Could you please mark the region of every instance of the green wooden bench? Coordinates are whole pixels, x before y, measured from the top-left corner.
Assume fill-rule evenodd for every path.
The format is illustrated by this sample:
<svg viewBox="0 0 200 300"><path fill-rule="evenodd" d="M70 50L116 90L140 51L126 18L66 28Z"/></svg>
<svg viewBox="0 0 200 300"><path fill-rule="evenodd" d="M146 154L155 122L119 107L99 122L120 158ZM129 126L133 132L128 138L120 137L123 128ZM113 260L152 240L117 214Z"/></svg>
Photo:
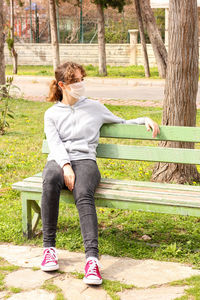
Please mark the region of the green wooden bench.
<svg viewBox="0 0 200 300"><path fill-rule="evenodd" d="M96 206L134 210L195 216L200 216L200 186L194 186L174 184L165 184L149 182L131 181L102 178L101 182L95 193ZM200 150L195 149L169 148L143 146L100 143L97 149L97 157L102 158L144 161L159 162L194 164L200 164ZM196 142L200 142L200 128L194 127L180 127L160 126L160 135L153 139L152 133L147 131L145 126L139 125L106 124L101 129L101 137L110 138L145 140L175 141ZM42 172L20 182L14 183L12 188L21 191L22 205L22 216L23 232L26 237L30 238L35 230L41 216L40 209L40 205L42 189ZM73 197L71 191L63 190L61 193L61 199L68 203L74 203ZM47 140L43 140L42 153L49 153Z"/></svg>

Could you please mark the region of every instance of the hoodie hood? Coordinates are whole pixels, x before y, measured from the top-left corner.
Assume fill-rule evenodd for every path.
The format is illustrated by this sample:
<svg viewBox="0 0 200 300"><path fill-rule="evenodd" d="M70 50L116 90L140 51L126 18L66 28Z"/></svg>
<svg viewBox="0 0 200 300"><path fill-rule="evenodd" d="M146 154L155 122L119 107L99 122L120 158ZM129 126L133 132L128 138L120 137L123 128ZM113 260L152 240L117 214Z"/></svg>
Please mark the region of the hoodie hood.
<svg viewBox="0 0 200 300"><path fill-rule="evenodd" d="M84 96L80 97L73 105L66 104L59 101L55 104L57 107L61 107L63 108L70 107L68 108L77 107L83 102L88 99Z"/></svg>

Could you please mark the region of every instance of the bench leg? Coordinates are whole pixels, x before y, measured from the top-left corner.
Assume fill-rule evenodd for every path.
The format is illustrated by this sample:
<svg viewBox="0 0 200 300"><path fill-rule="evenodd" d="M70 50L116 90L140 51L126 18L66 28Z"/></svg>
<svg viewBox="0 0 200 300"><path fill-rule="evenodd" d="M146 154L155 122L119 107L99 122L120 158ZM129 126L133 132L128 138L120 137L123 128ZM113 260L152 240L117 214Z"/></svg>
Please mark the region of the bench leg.
<svg viewBox="0 0 200 300"><path fill-rule="evenodd" d="M41 217L41 209L37 202L32 200L31 202L31 206L35 212L34 217L33 215L32 226L32 234L33 234L36 228Z"/></svg>
<svg viewBox="0 0 200 300"><path fill-rule="evenodd" d="M26 238L30 239L32 236L32 222L31 205L31 200L30 202L22 192L22 224L23 234Z"/></svg>
<svg viewBox="0 0 200 300"><path fill-rule="evenodd" d="M41 212L40 205L34 200L29 200L29 194L25 192L23 193L22 191L22 220L23 234L26 238L30 239L33 235L39 221L41 217ZM32 209L35 211L33 218L32 217Z"/></svg>

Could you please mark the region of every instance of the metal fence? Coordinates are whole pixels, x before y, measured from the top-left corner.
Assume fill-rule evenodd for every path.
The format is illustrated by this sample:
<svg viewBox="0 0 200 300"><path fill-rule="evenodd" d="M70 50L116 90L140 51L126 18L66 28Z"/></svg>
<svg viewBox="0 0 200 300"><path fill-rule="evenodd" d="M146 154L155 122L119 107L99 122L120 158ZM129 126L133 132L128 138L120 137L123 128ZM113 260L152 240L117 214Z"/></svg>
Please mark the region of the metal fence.
<svg viewBox="0 0 200 300"><path fill-rule="evenodd" d="M59 11L57 6L57 17L58 37L59 43L97 43L97 38L98 34L97 29L97 18L94 11L94 15L92 16L82 14L82 10L78 7L75 8L73 12L69 13L65 16L63 16L63 12ZM23 16L15 16L15 40L20 43L26 43L30 42L37 43L51 43L51 37L48 8L41 7L34 4L31 11L29 7L24 8L21 14ZM135 15L123 11L122 13L114 13L108 10L104 10L105 18L105 33L106 43L117 43L115 44L129 43L129 39L128 30L138 28L137 20ZM165 25L164 10L157 10L156 17L157 23L161 31L163 37L164 39L164 27ZM146 42L149 42L147 33L146 35Z"/></svg>
<svg viewBox="0 0 200 300"><path fill-rule="evenodd" d="M82 29L80 23L80 19L77 17L63 17L58 20L58 39L60 43L97 43L97 23L96 19L92 20L92 19L83 18L82 23ZM48 17L41 17L33 18L31 23L29 18L25 17L21 17L19 18L15 18L15 39L17 42L26 43L30 42L39 43L51 43L50 25ZM119 23L111 19L107 18L105 20L105 37L107 43L125 43L129 42L128 30L133 28L137 28L137 23L135 19L125 20L121 19Z"/></svg>

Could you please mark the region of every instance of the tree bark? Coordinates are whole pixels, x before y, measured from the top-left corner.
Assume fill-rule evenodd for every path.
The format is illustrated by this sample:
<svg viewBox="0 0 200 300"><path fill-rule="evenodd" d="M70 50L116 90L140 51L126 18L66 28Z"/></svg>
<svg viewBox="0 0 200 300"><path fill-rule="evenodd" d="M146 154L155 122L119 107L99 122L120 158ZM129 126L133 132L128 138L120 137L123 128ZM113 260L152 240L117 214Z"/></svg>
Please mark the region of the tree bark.
<svg viewBox="0 0 200 300"><path fill-rule="evenodd" d="M145 24L152 46L157 64L160 77L163 78L167 77L166 76L167 60L167 51L161 37L160 33L156 24L156 21L152 10L150 5L150 1L148 0L140 0L140 5L142 14L142 18Z"/></svg>
<svg viewBox="0 0 200 300"><path fill-rule="evenodd" d="M49 10L50 20L51 36L52 52L53 60L53 64L54 72L60 63L59 48L59 46L57 34L57 30L56 13L56 9L55 0L49 0Z"/></svg>
<svg viewBox="0 0 200 300"><path fill-rule="evenodd" d="M150 73L148 57L146 44L145 39L144 29L142 17L141 13L140 2L139 0L135 0L136 16L137 14L138 23L139 27L140 37L142 48L143 53L144 61L145 77L150 77Z"/></svg>
<svg viewBox="0 0 200 300"><path fill-rule="evenodd" d="M5 35L3 30L4 28L3 11L3 0L0 0L0 85L4 85L5 83L5 66L4 49Z"/></svg>
<svg viewBox="0 0 200 300"><path fill-rule="evenodd" d="M165 86L165 95L163 109L163 125L178 126L196 126L196 99L198 88L198 81L199 73L198 62L199 58L198 37L198 23L197 0L171 0L169 8L169 38L168 59L167 76ZM155 181L169 181L181 183L196 181L200 181L200 177L195 165L165 164L156 164L152 178ZM166 142L160 144L164 146L178 148L194 148L194 143Z"/></svg>
<svg viewBox="0 0 200 300"><path fill-rule="evenodd" d="M10 0L10 26L11 36L12 44L11 49L11 53L13 61L13 74L17 74L17 69L18 65L17 63L18 55L14 47L14 0Z"/></svg>
<svg viewBox="0 0 200 300"><path fill-rule="evenodd" d="M106 60L106 54L105 35L105 25L104 16L104 12L103 8L101 4L97 4L97 8L98 28L98 38L99 56L99 74L106 76L107 75Z"/></svg>

